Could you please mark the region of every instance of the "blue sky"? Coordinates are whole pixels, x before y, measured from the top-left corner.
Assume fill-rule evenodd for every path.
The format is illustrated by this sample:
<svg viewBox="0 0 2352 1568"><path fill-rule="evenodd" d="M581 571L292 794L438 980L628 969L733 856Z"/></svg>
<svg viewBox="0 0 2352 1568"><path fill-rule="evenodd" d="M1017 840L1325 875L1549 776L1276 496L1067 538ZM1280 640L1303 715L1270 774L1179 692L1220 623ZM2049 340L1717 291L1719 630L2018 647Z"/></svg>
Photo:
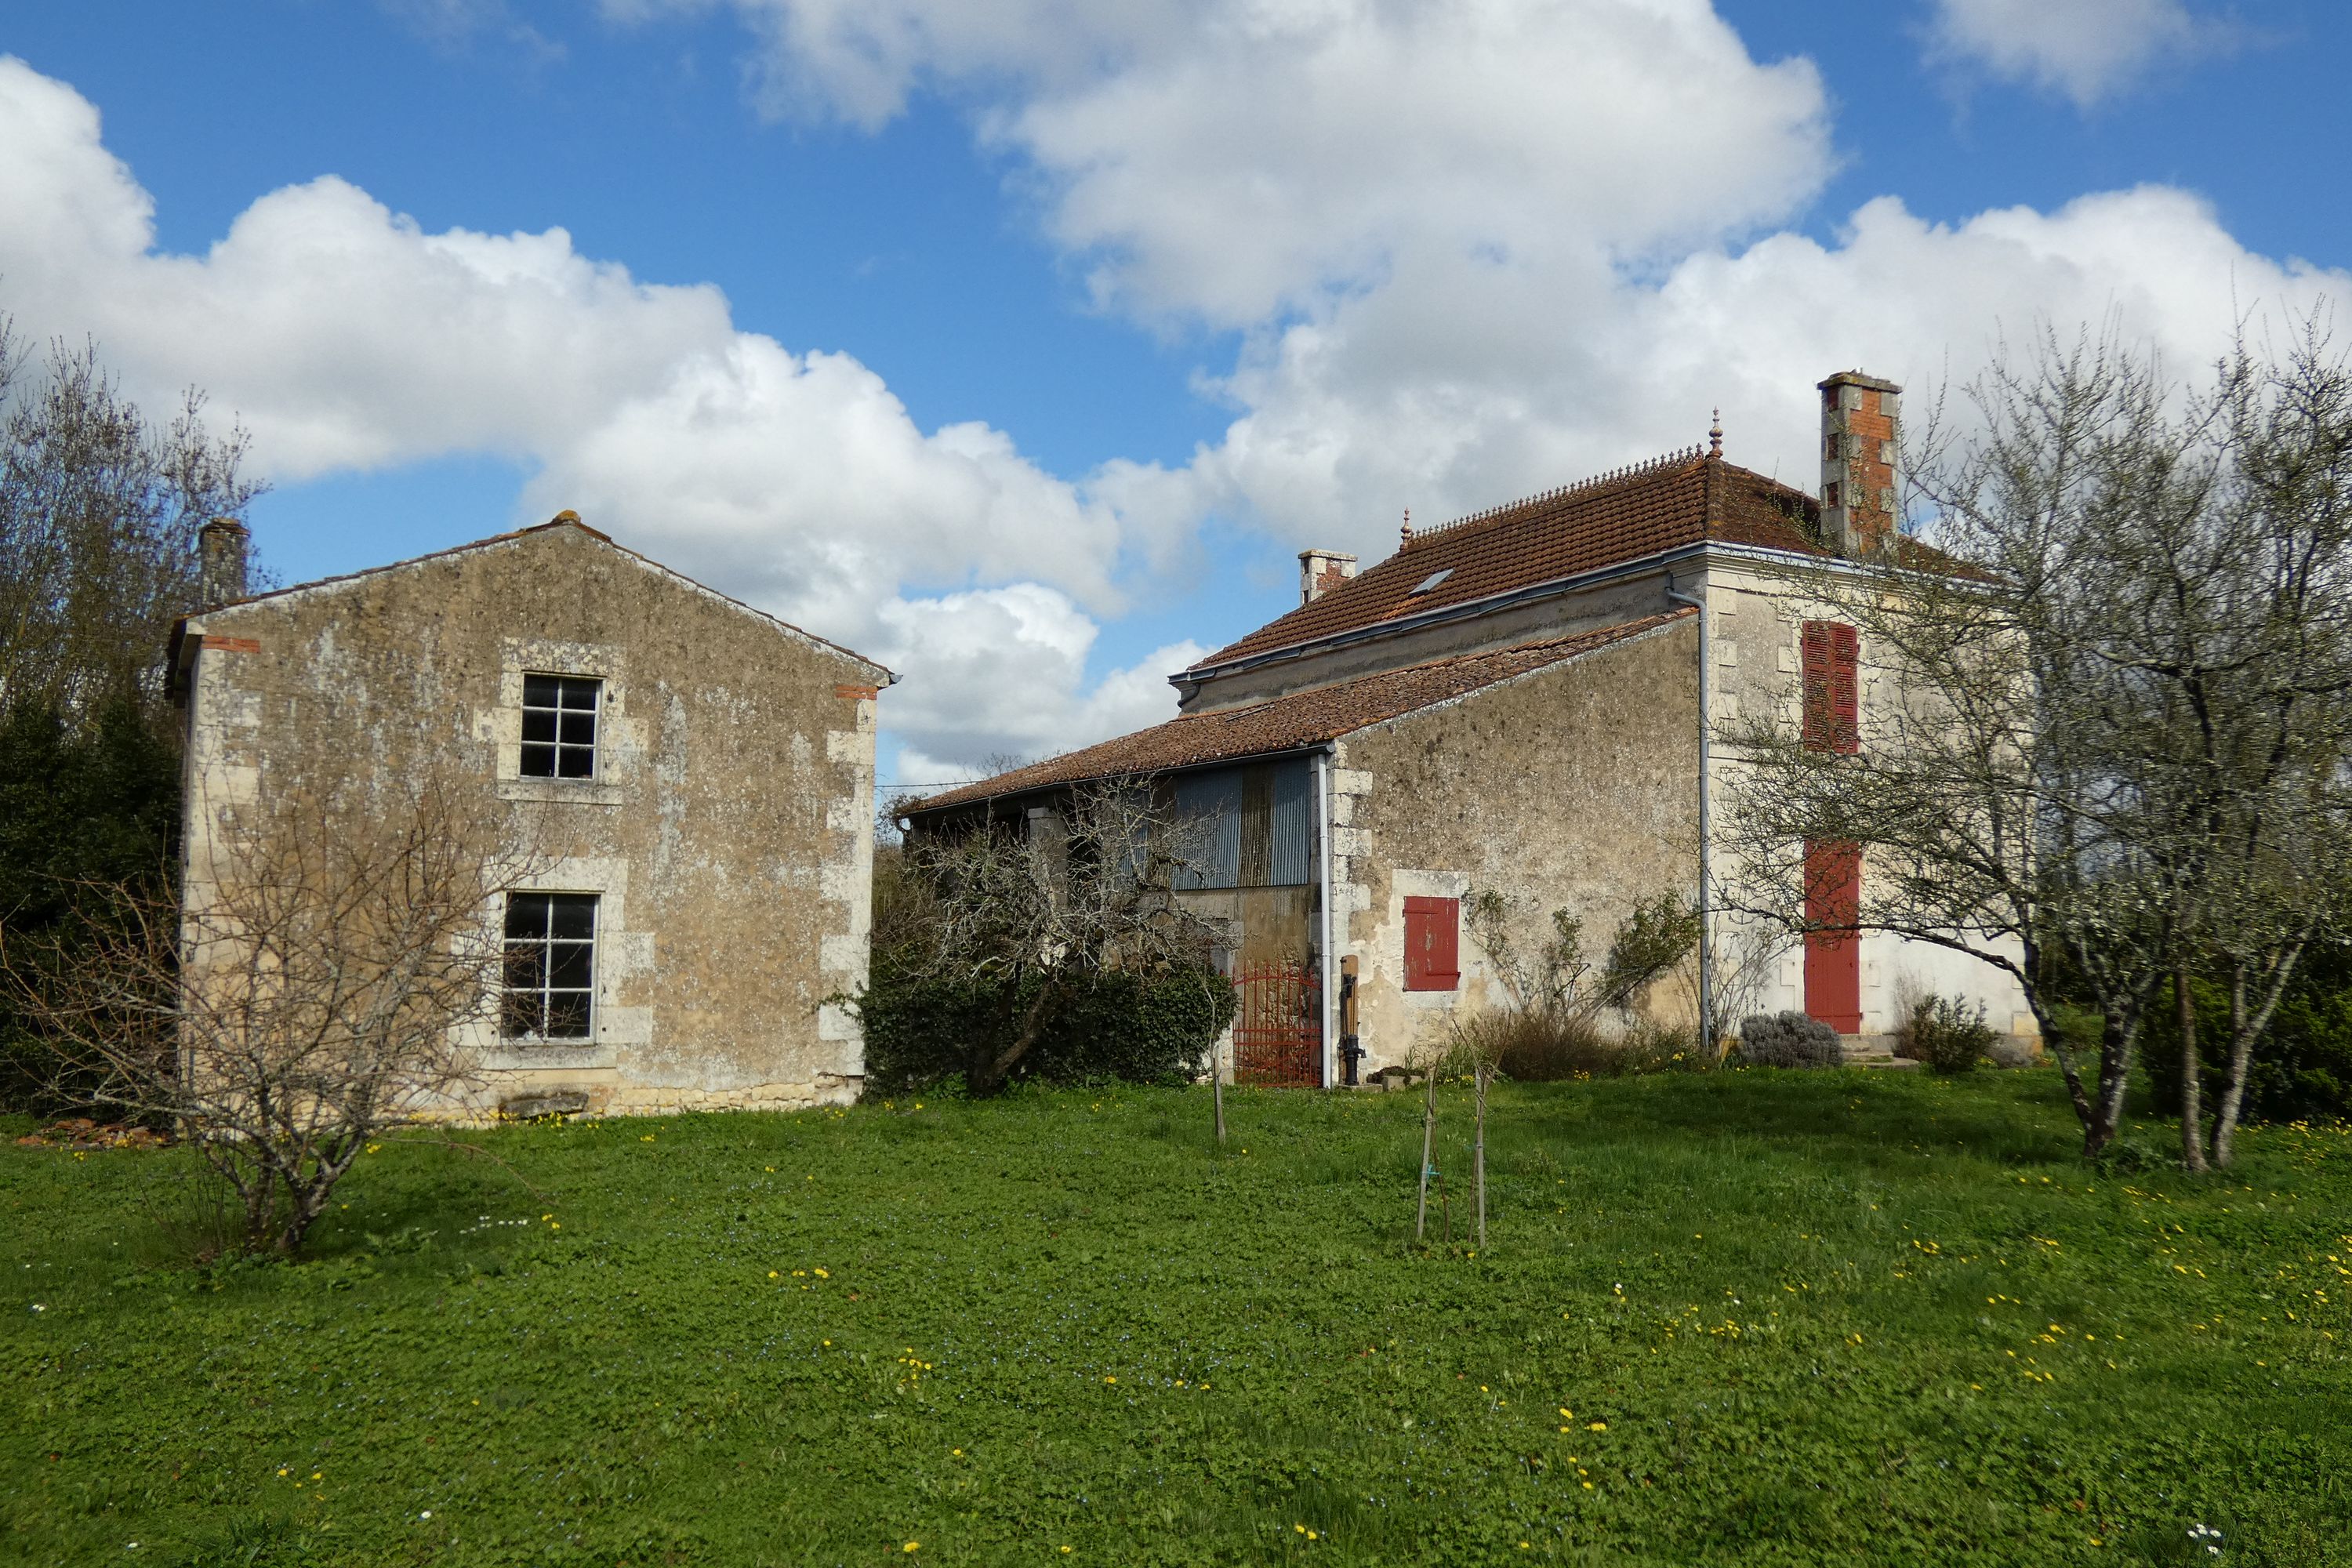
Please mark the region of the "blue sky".
<svg viewBox="0 0 2352 1568"><path fill-rule="evenodd" d="M267 0L210 7L94 3L14 8L1 23L0 300L34 334L94 335L136 392L199 384L247 425L276 489L254 515L266 556L289 580L344 571L495 531L570 504L626 542L904 670L885 705L884 778L964 776L985 757L1075 745L1172 711L1161 675L1286 608L1305 542L1383 552L1404 507L1432 521L1697 438L1720 403L1734 460L1809 479L1811 381L1848 363L1919 382L1969 372L1998 333L2099 318L2193 360L2246 309L2282 317L2342 298L2352 248L2337 169L2352 115L2329 71L2347 42L2339 8L2312 0L1916 0L1867 6L1666 0L1135 4L1112 16L1052 0L974 8L943 0L655 0L540 6L496 0Z"/></svg>

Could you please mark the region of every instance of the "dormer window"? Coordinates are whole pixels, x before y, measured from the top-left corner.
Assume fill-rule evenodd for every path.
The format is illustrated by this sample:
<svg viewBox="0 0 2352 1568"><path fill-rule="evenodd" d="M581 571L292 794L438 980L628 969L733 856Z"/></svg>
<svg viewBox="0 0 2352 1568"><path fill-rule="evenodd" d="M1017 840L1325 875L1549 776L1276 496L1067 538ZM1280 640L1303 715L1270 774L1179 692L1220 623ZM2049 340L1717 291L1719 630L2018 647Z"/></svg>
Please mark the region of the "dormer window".
<svg viewBox="0 0 2352 1568"><path fill-rule="evenodd" d="M595 777L598 718L603 681L594 678L526 673L524 682L520 772L525 777L590 779Z"/></svg>

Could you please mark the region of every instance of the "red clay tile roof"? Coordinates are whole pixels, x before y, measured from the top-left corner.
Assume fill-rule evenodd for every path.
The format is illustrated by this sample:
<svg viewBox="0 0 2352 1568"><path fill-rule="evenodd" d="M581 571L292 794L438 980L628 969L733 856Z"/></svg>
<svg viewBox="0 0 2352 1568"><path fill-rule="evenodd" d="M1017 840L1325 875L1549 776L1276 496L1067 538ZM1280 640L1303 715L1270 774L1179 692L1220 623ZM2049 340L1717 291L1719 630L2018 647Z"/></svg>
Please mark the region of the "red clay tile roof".
<svg viewBox="0 0 2352 1568"><path fill-rule="evenodd" d="M1556 637L1381 672L1236 709L1188 716L926 798L910 809L918 814L1079 781L1128 776L1289 751L1325 742L1556 663L1646 634L1696 613L1682 609L1570 637Z"/></svg>
<svg viewBox="0 0 2352 1568"><path fill-rule="evenodd" d="M1300 606L1191 667L1197 669L1377 625L1386 620L1570 576L1705 540L1762 546L1813 555L1829 553L1807 531L1819 511L1814 498L1770 479L1702 455L1695 447L1622 472L1495 509L1416 535L1395 554L1314 601ZM1442 569L1449 574L1437 587L1416 595L1412 590Z"/></svg>

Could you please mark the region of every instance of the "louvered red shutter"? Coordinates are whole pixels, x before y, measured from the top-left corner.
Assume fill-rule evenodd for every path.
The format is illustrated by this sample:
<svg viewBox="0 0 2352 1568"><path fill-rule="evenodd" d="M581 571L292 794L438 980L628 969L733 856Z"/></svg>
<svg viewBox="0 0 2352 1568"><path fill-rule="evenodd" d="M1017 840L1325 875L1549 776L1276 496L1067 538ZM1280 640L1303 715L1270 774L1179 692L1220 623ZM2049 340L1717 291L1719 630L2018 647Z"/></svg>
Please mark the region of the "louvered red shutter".
<svg viewBox="0 0 2352 1568"><path fill-rule="evenodd" d="M1831 647L1832 749L1847 754L1859 752L1859 699L1858 632L1851 625L1838 624L1832 626Z"/></svg>
<svg viewBox="0 0 2352 1568"><path fill-rule="evenodd" d="M1859 724L1859 670L1857 629L1848 624L1809 620L1801 627L1802 742L1807 749L1848 753L1858 752Z"/></svg>
<svg viewBox="0 0 2352 1568"><path fill-rule="evenodd" d="M1405 973L1404 982L1406 990L1456 990L1460 979L1458 960L1459 903L1455 899L1410 896L1404 900Z"/></svg>
<svg viewBox="0 0 2352 1568"><path fill-rule="evenodd" d="M1801 637L1801 678L1802 692L1802 742L1807 750L1832 750L1831 643L1832 622L1809 621L1802 624Z"/></svg>

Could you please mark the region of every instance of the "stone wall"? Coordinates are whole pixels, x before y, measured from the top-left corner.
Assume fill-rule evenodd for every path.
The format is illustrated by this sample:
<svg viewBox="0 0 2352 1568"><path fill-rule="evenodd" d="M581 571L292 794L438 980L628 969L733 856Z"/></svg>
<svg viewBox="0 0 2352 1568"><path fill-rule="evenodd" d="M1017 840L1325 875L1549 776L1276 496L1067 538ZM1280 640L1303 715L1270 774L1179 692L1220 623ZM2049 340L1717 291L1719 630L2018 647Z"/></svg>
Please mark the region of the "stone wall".
<svg viewBox="0 0 2352 1568"><path fill-rule="evenodd" d="M1359 958L1360 1033L1367 1071L1406 1061L1440 1041L1456 1009L1499 1005L1507 997L1492 965L1465 931L1458 992L1407 992L1403 986L1403 902L1410 896L1465 897L1489 888L1517 900L1528 915L1522 947L1538 942L1553 909L1568 909L1584 921L1587 952L1599 959L1636 900L1670 891L1691 897L1696 890L1697 630L1695 618L1351 735L1340 742L1334 776L1335 908L1346 920L1341 952Z"/></svg>
<svg viewBox="0 0 2352 1568"><path fill-rule="evenodd" d="M502 814L510 842L533 847L538 888L599 894L594 1036L578 1043L519 1045L479 1035L485 1084L474 1110L530 1096L612 1111L840 1102L856 1098L864 1067L856 1019L828 999L864 983L870 913L874 730L881 668L750 610L573 526L551 526L369 574L236 604L190 621L187 897L205 898L220 811L330 777L394 781L430 763L472 776ZM520 770L524 672L593 675L604 681L595 779L525 778Z"/></svg>

